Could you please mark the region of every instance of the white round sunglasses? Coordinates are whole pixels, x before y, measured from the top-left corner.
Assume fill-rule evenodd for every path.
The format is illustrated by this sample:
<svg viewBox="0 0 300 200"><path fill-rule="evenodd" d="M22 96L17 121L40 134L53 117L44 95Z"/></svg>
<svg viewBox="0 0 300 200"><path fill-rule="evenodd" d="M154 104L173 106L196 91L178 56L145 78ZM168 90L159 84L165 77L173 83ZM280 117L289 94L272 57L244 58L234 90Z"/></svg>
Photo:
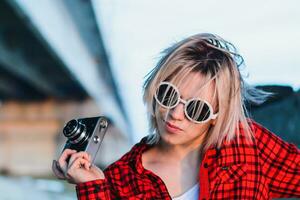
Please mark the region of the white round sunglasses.
<svg viewBox="0 0 300 200"><path fill-rule="evenodd" d="M204 100L199 98L192 98L187 100L187 101L181 98L180 95L178 88L170 82L162 81L157 88L154 96L158 104L164 108L169 109L175 108L179 103L183 103L184 105L184 112L186 117L191 121L195 123L204 123L210 120L211 119L216 119L218 113L214 114L213 111L211 104Z"/></svg>

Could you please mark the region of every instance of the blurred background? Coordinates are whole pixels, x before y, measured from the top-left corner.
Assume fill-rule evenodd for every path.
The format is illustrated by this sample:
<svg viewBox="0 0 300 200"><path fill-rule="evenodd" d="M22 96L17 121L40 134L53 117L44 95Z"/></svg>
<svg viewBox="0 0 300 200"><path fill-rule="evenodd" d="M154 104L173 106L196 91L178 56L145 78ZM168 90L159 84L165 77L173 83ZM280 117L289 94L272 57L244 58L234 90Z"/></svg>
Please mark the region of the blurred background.
<svg viewBox="0 0 300 200"><path fill-rule="evenodd" d="M288 0L284 2L276 0L262 2L257 0L244 2L235 0L223 2L215 0L206 2L195 0L182 1L176 0L155 1L139 0L0 0L0 200L19 199L76 199L74 187L54 178L51 171L52 160L58 157L66 141L61 129L70 119L103 115L109 117L113 122L113 126L108 131L96 160L97 165L104 168L129 150L132 145L148 134L148 127L145 108L142 101L142 86L144 77L156 63L162 50L175 42L195 33L204 32L215 33L227 39L237 46L246 61L246 67L241 71L248 82L256 86L276 94L261 106L248 105L253 118L287 141L300 146L300 58L298 54L300 43L300 14L298 10L300 3L296 0Z"/></svg>

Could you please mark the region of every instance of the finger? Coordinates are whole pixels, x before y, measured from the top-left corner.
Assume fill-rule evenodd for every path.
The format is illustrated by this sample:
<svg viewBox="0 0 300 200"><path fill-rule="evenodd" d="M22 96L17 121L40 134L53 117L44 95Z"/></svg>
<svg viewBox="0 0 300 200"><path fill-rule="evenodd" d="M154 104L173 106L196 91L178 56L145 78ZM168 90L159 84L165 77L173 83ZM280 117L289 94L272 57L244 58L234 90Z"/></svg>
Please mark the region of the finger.
<svg viewBox="0 0 300 200"><path fill-rule="evenodd" d="M80 158L78 158L73 162L71 166L69 166L69 170L70 169L72 168L73 169L83 168L87 170L90 170L91 164L89 161L84 158L78 157Z"/></svg>
<svg viewBox="0 0 300 200"><path fill-rule="evenodd" d="M64 174L58 166L58 164L56 160L53 160L52 165L52 170L55 176L60 179L65 179L66 177L65 178Z"/></svg>
<svg viewBox="0 0 300 200"><path fill-rule="evenodd" d="M75 175L73 175L76 170L79 169L83 169L83 168L87 170L89 170L90 164L91 163L87 160L83 158L80 157L78 158L70 165L68 169L67 174L69 177L73 177Z"/></svg>
<svg viewBox="0 0 300 200"><path fill-rule="evenodd" d="M58 160L58 164L63 171L67 168L67 160L72 154L76 153L76 150L69 149L65 149Z"/></svg>
<svg viewBox="0 0 300 200"><path fill-rule="evenodd" d="M82 152L84 151L77 153L71 155L70 159L68 163L68 169L70 165L78 158L83 158L87 160L88 161L90 161L90 157L88 153L86 152Z"/></svg>
<svg viewBox="0 0 300 200"><path fill-rule="evenodd" d="M73 167L82 168L84 167L86 170L89 170L91 166L91 164L90 160L87 160L87 159L83 157L81 157L77 158L72 164L73 165L75 166ZM74 163L76 161L78 162ZM69 169L71 167L70 165ZM81 163L78 163L79 162ZM83 165L80 165L81 164Z"/></svg>
<svg viewBox="0 0 300 200"><path fill-rule="evenodd" d="M90 170L91 164L88 160L87 162L84 162L84 166L86 170Z"/></svg>

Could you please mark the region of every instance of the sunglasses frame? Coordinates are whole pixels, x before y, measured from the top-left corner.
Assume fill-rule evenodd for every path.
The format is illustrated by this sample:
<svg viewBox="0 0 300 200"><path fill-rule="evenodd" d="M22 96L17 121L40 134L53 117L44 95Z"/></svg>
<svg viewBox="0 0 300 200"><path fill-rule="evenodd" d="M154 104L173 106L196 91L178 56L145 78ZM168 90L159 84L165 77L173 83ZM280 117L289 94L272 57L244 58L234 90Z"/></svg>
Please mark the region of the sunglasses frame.
<svg viewBox="0 0 300 200"><path fill-rule="evenodd" d="M179 103L183 103L184 105L184 109L185 117L189 119L191 121L198 124L205 123L210 120L212 119L216 119L219 113L213 114L213 109L210 103L205 100L198 98L192 98L187 100L187 101L181 98L180 95L179 89L173 84L169 82L165 81L164 81L160 83L155 92L154 97L155 98L157 103L164 108L168 109L172 109L176 107ZM210 113L209 117L206 120L202 121L197 121L191 118L187 113L187 107L190 102L196 100L203 102L208 106ZM178 95L178 98L173 106L167 106L162 104L158 99L157 94L157 90L163 85L167 85L172 87Z"/></svg>

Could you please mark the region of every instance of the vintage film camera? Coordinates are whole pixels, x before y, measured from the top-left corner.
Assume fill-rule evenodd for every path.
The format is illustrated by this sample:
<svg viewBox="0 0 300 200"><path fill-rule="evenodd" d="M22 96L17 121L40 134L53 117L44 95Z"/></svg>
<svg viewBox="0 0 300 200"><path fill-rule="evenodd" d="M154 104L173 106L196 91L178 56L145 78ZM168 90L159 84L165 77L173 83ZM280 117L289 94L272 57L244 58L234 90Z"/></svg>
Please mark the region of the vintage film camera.
<svg viewBox="0 0 300 200"><path fill-rule="evenodd" d="M108 118L101 116L98 117L73 119L66 123L63 129L63 134L68 139L63 149L73 149L77 151L84 151L91 155L91 161L93 164L95 159L104 137L111 122Z"/></svg>

